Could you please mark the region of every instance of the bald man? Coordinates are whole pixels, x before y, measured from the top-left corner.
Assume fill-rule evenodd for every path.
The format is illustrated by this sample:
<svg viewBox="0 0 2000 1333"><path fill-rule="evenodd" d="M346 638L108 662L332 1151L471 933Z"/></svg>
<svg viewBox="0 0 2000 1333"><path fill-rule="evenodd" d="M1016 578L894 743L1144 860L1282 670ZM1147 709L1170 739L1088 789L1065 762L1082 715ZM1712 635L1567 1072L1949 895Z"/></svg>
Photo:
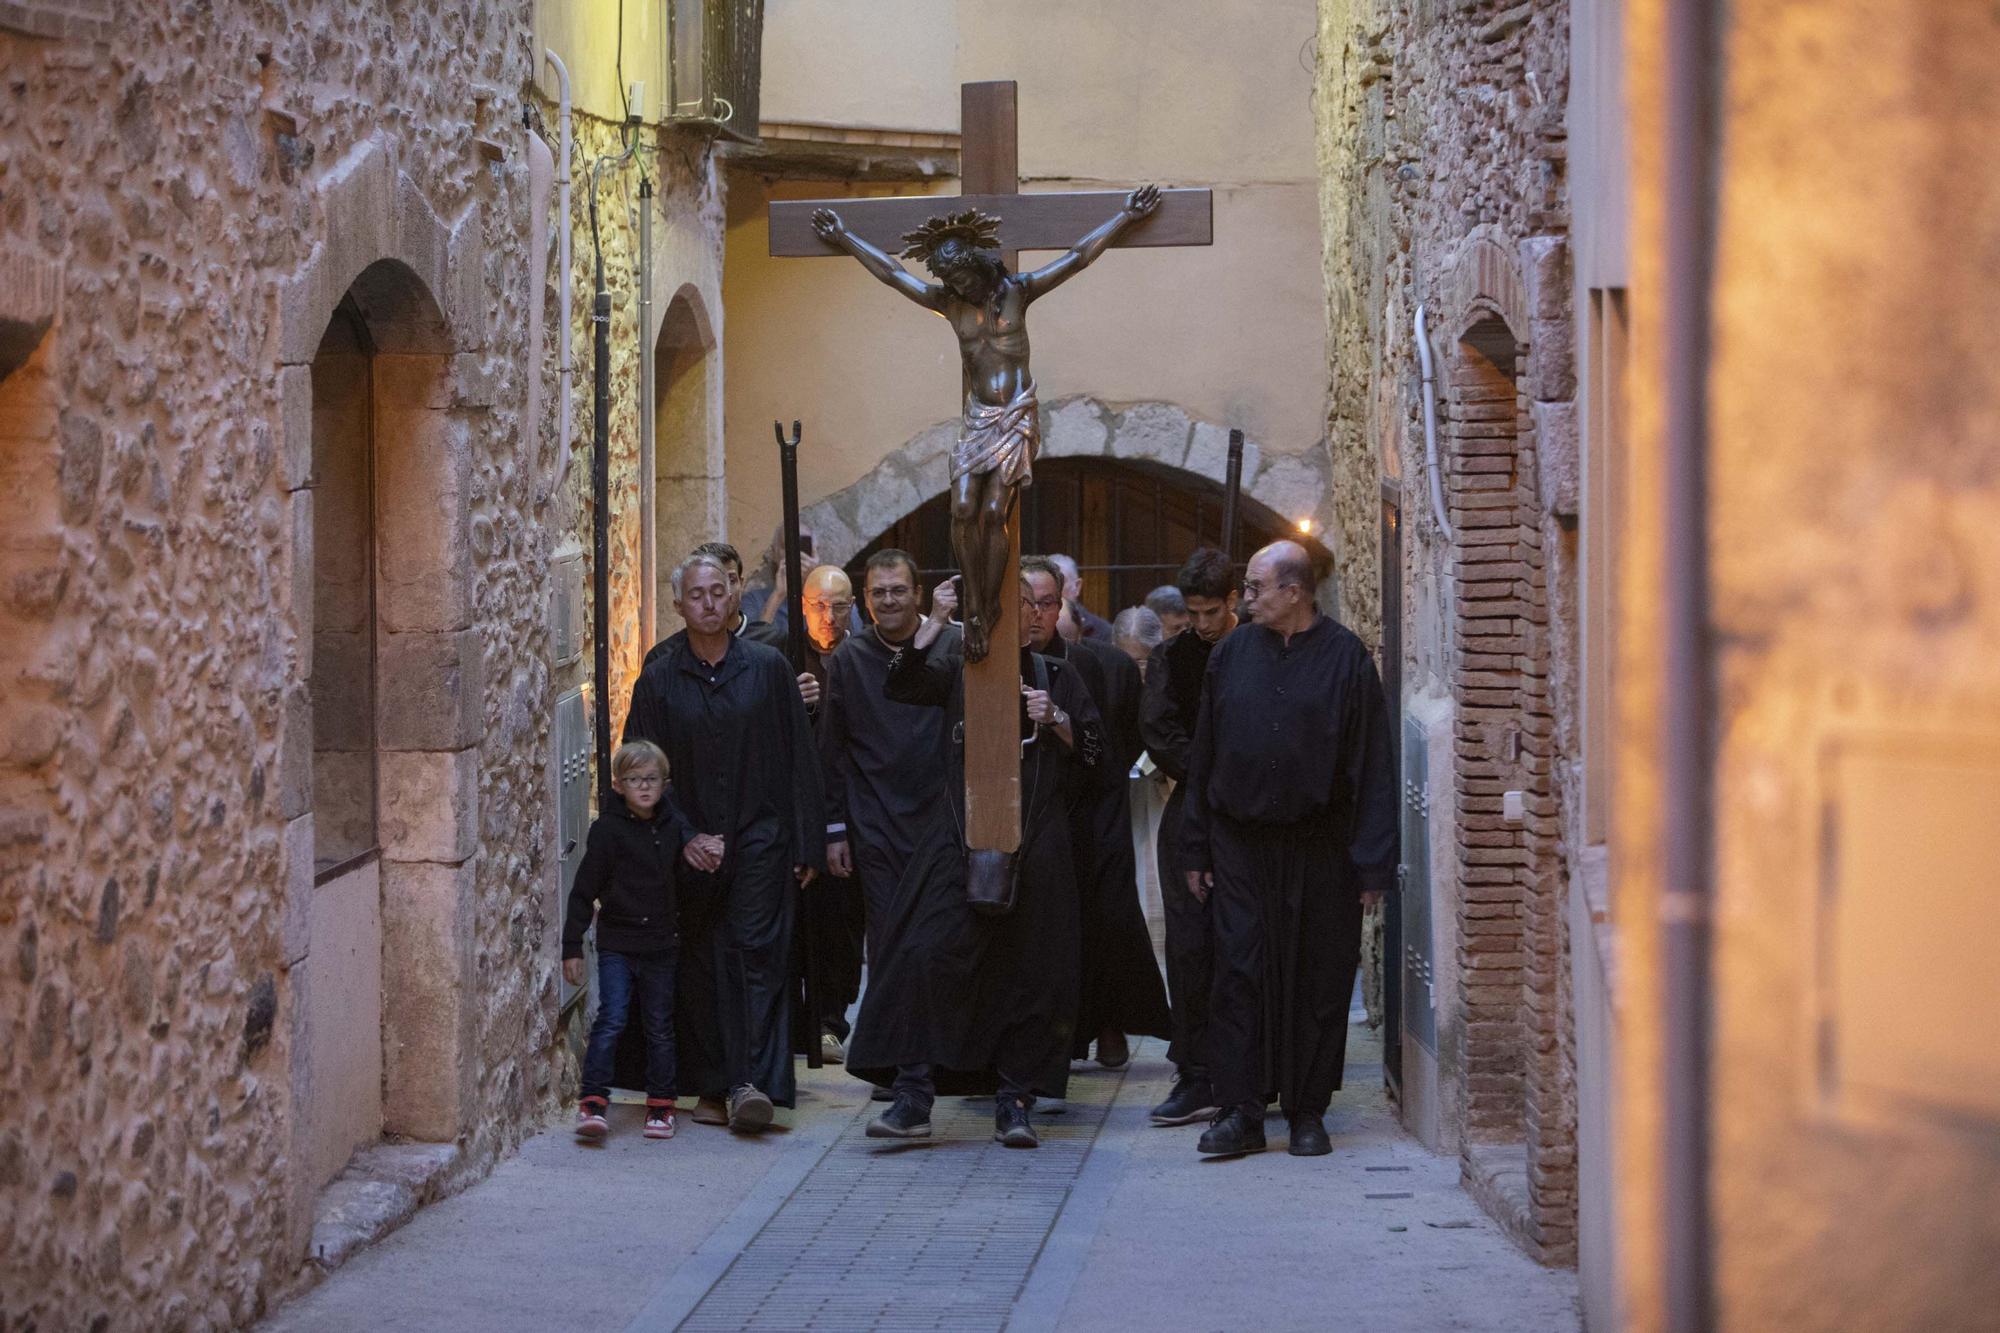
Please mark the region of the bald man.
<svg viewBox="0 0 2000 1333"><path fill-rule="evenodd" d="M851 1028L846 1013L860 992L865 912L861 883L850 874L838 874L815 886L805 914L806 926L821 964L822 996L817 1031L807 1039L820 1041L823 1059L840 1063ZM802 581L801 609L808 644L800 683L817 733L827 726L824 694L832 660L848 636L855 599L850 578L841 567L825 563L809 570ZM845 817L830 807L827 834L830 847L846 839ZM837 775L828 771L822 774L829 787L837 781Z"/></svg>
<svg viewBox="0 0 2000 1333"><path fill-rule="evenodd" d="M1283 540L1262 548L1249 563L1242 599L1252 621L1216 645L1209 659L1189 766L1182 823L1182 861L1190 894L1208 903L1215 955L1206 1044L1218 1116L1199 1142L1200 1153L1226 1157L1264 1150L1264 1109L1275 1095L1290 1123L1289 1151L1311 1157L1332 1151L1322 1117L1341 1083L1349 1004L1359 957L1363 909L1391 888L1398 851L1397 810L1387 708L1374 662L1358 637L1317 610L1309 556L1298 544Z"/></svg>

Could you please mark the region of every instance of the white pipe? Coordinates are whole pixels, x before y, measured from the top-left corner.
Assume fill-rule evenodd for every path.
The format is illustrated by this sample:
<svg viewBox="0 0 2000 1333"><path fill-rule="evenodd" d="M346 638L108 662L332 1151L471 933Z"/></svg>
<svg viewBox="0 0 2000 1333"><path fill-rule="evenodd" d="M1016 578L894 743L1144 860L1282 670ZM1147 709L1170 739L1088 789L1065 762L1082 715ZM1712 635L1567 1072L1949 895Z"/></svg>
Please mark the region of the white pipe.
<svg viewBox="0 0 2000 1333"><path fill-rule="evenodd" d="M554 154L542 135L532 132L527 135L530 194L529 280L526 411L523 458L529 460L528 471L533 474L533 460L539 441L544 392L543 369L544 299L549 273L549 207L554 187ZM541 489L541 477L531 474L538 509L550 496Z"/></svg>
<svg viewBox="0 0 2000 1333"><path fill-rule="evenodd" d="M1425 307L1421 302L1415 313L1415 333L1421 368L1426 464L1433 515L1444 540L1448 543L1455 539L1446 509L1436 439L1436 392L1432 352L1429 344Z"/></svg>
<svg viewBox="0 0 2000 1333"><path fill-rule="evenodd" d="M555 70L559 85L558 208L559 364L559 447L553 475L553 485L561 486L570 461L572 442L573 364L572 355L572 238L571 187L573 146L571 86L567 67L552 49L545 49L545 59Z"/></svg>
<svg viewBox="0 0 2000 1333"><path fill-rule="evenodd" d="M654 337L652 315L653 254L652 223L655 196L649 180L642 180L640 194L639 362L641 375L640 412L640 531L641 559L640 596L641 638L648 649L657 639L656 461L655 380Z"/></svg>

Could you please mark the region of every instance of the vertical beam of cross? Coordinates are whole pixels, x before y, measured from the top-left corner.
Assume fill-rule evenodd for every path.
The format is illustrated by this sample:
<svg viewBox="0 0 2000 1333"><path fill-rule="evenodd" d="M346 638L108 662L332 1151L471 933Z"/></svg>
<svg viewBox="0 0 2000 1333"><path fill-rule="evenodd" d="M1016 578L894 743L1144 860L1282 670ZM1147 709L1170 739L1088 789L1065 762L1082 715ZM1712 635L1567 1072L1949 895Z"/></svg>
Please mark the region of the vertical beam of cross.
<svg viewBox="0 0 2000 1333"><path fill-rule="evenodd" d="M1019 598L1012 580L1003 583L985 660L965 667L965 762L967 838L970 847L1012 852L1021 843L1019 699ZM961 177L963 193L1009 195L1018 192L1017 84L1007 81L963 84L961 90ZM1018 500L1007 524L1011 569L1020 557L1020 518ZM1018 267L1018 251L1008 250L1002 256L1010 271Z"/></svg>

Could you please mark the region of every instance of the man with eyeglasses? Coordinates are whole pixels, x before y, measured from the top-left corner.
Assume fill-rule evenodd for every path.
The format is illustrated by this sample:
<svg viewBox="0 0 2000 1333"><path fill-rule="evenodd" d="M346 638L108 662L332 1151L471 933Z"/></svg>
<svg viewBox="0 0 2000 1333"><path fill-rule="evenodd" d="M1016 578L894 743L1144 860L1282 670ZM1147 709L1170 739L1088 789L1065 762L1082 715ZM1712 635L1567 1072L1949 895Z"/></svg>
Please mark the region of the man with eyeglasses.
<svg viewBox="0 0 2000 1333"><path fill-rule="evenodd" d="M1066 603L1062 568L1055 557L1025 556L1020 562L1027 633L1031 650L1074 667L1102 719L1107 753L1070 807L1071 841L1079 889L1082 964L1073 1057L1087 1058L1095 1038L1097 1063L1110 1070L1122 1067L1131 1058L1128 1034L1170 1037L1172 1028L1167 999L1138 894L1136 860L1131 841L1129 772L1144 747L1140 735L1141 675L1132 659L1109 642L1084 637L1068 642L1057 628Z"/></svg>
<svg viewBox="0 0 2000 1333"><path fill-rule="evenodd" d="M864 910L860 886L849 876L838 876L817 888L805 914L805 925L821 968L821 1011L808 1040L819 1040L823 1059L834 1064L844 1059L844 1045L851 1031L846 1012L860 992ZM851 579L841 567L825 563L811 569L802 580L801 607L807 642L801 686L818 734L828 726L825 692L831 663L846 640L854 601ZM840 815L829 812L827 835L830 844L845 833ZM821 760L829 787L835 779L822 747Z"/></svg>
<svg viewBox="0 0 2000 1333"><path fill-rule="evenodd" d="M1315 1157L1332 1151L1322 1117L1342 1079L1349 1004L1359 958L1363 907L1377 903L1392 885L1398 846L1396 790L1391 764L1388 713L1375 663L1358 637L1317 610L1310 559L1301 545L1283 540L1260 549L1249 563L1243 595L1252 623L1217 646L1210 659L1191 756L1182 829L1183 863L1189 893L1209 903L1216 956L1208 1044L1218 1115L1197 1146L1204 1155L1231 1156L1264 1150L1264 1110L1274 1096L1290 1123L1290 1154Z"/></svg>
<svg viewBox="0 0 2000 1333"><path fill-rule="evenodd" d="M943 793L944 717L940 710L895 702L884 694L890 661L924 623L916 562L907 552L887 548L874 554L865 565L863 591L873 623L862 632L845 636L824 659L825 690L815 725L827 790L828 868L836 883L848 885L862 904L863 935L871 968L881 957L880 929L921 832L934 817ZM941 651L957 651L960 630L947 626L941 638ZM806 611L809 627L817 614L809 604ZM842 1041L849 1040L842 1012ZM922 1071L913 1071L909 1078L920 1082Z"/></svg>

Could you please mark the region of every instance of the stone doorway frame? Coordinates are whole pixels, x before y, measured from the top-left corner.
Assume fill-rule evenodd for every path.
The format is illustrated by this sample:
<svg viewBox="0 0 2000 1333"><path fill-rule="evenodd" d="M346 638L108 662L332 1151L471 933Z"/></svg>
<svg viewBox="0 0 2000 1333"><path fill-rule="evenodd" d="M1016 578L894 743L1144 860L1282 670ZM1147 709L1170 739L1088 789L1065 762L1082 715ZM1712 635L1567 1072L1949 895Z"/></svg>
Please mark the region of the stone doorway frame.
<svg viewBox="0 0 2000 1333"><path fill-rule="evenodd" d="M378 561L377 676L397 684L376 698L382 899L383 1131L431 1142L456 1142L470 1129L478 1072L473 921L480 743L485 731L482 642L475 621L470 527L473 442L493 397L478 358L487 340L478 288L485 255L477 203L448 226L396 159L391 142L379 137L358 146L316 182L317 247L278 295L281 483L289 510L290 605L296 667L281 720L279 765L286 873L281 943L290 1038L290 1238L302 1254L311 1231L314 1182L306 1168L311 1078L308 1020L314 875L313 722L310 690L313 617L313 360L338 304L353 291L384 316L369 327L376 343L377 542L389 558Z"/></svg>
<svg viewBox="0 0 2000 1333"><path fill-rule="evenodd" d="M644 575L652 594L652 624L644 626L645 650L682 626L673 608L670 582L673 568L697 543L716 539L726 528L725 451L721 422L724 402L719 339L706 296L693 281L682 283L665 304L650 350L654 360L654 402L641 408L655 413L654 456L648 461ZM754 568L758 550L744 555Z"/></svg>

